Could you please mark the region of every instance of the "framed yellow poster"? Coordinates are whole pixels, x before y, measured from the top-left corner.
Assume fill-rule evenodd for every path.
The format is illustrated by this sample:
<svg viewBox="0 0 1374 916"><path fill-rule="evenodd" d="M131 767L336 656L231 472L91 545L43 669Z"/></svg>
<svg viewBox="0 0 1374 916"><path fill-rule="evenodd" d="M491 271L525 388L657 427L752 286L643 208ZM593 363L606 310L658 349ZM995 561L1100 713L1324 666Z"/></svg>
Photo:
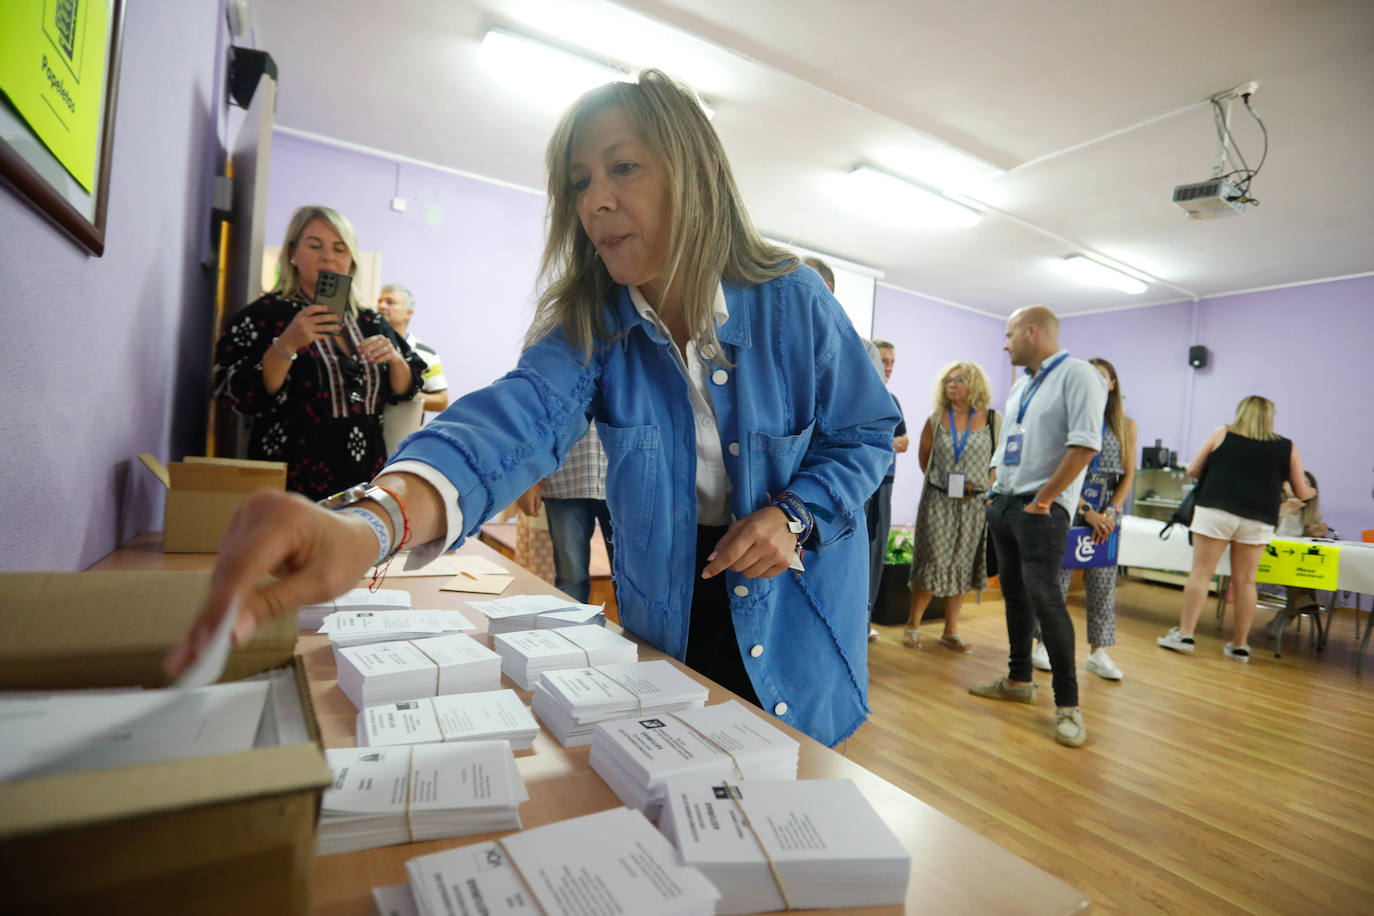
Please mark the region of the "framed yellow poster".
<svg viewBox="0 0 1374 916"><path fill-rule="evenodd" d="M104 249L105 219L122 42L123 0L0 0L0 175L11 189L98 256Z"/></svg>

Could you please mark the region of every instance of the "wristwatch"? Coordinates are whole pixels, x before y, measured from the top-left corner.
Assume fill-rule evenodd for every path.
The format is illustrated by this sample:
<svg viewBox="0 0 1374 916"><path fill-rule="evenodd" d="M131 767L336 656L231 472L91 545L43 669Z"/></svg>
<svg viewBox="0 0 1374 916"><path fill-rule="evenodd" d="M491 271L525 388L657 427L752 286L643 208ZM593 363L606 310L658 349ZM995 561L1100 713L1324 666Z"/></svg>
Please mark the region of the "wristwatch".
<svg viewBox="0 0 1374 916"><path fill-rule="evenodd" d="M370 483L360 483L321 500L317 504L328 510L335 511L342 510L365 500L371 500L382 508L391 524L392 532L392 544L386 558L392 556L399 550L404 530L404 516L400 506L396 499L383 489Z"/></svg>

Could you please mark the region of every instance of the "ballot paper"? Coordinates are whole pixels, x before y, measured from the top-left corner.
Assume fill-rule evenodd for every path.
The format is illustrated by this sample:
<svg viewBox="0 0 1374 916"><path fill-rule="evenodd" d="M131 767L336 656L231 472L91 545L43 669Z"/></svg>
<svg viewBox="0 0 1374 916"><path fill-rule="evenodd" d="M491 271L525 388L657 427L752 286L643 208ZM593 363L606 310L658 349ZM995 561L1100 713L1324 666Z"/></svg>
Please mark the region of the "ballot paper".
<svg viewBox="0 0 1374 916"><path fill-rule="evenodd" d="M532 690L542 674L548 671L637 661L637 647L635 643L602 626L583 625L541 630L526 630L492 636L492 648L501 656L503 672L525 690Z"/></svg>
<svg viewBox="0 0 1374 916"><path fill-rule="evenodd" d="M337 683L358 709L409 699L498 689L500 685L500 657L465 633L423 639L358 646L340 649L337 653Z"/></svg>
<svg viewBox="0 0 1374 916"><path fill-rule="evenodd" d="M678 864L675 849L639 814L620 807L531 829L506 837L500 843L482 842L408 860L406 867L417 907L422 916L455 916L478 913L490 916L610 916L649 914L656 916L700 916L713 913L719 894L698 870Z"/></svg>
<svg viewBox="0 0 1374 916"><path fill-rule="evenodd" d="M0 780L125 766L250 750L254 744L268 691L266 681L219 684L187 690L177 689L75 691L5 694L0 700Z"/></svg>
<svg viewBox="0 0 1374 916"><path fill-rule="evenodd" d="M443 554L423 566L412 569L405 568L410 561L410 551L405 551L397 554L386 567L384 575L386 579L440 576L450 577L466 573L478 575L508 575L508 570L487 557L461 554L454 552Z"/></svg>
<svg viewBox="0 0 1374 916"><path fill-rule="evenodd" d="M507 741L490 741L455 744L404 746L389 748L342 748L325 750L326 760L334 775L334 784L322 797L317 852L322 855L421 841L516 829L521 827L517 807L529 797Z"/></svg>
<svg viewBox="0 0 1374 916"><path fill-rule="evenodd" d="M519 595L505 598L482 601L468 601L470 606L482 612L488 619L488 633L493 634L589 624L605 625L604 606L577 603L564 598L546 595Z"/></svg>
<svg viewBox="0 0 1374 916"><path fill-rule="evenodd" d="M350 646L417 639L457 632L476 631L476 626L458 610L410 610L406 611L352 611L332 613L326 616L317 632L328 636L335 650Z"/></svg>
<svg viewBox="0 0 1374 916"><path fill-rule="evenodd" d="M645 717L704 705L710 690L662 659L644 662L634 662L558 671L546 672L536 686L532 701L532 710L565 748L590 743L593 725L598 722L632 716Z"/></svg>
<svg viewBox="0 0 1374 916"><path fill-rule="evenodd" d="M723 895L716 912L726 914L771 912L786 908L782 891L793 909L851 908L902 904L905 900L912 857L854 784L848 779L785 781L722 781L698 778L669 779L659 828L678 848L682 864L697 867ZM776 869L776 878L769 867L770 859Z"/></svg>
<svg viewBox="0 0 1374 916"><path fill-rule="evenodd" d="M372 899L375 916L420 916L420 912L416 904L408 883L374 888L372 889Z"/></svg>
<svg viewBox="0 0 1374 916"><path fill-rule="evenodd" d="M267 684L266 700L253 747L257 748L307 743L313 740L308 727L296 678L296 670L292 665L269 670L242 680L243 683L261 681Z"/></svg>
<svg viewBox="0 0 1374 916"><path fill-rule="evenodd" d="M593 730L590 764L626 806L643 811L652 821L658 818L663 802L665 780L688 776L717 780L748 780L753 779L796 780L800 744L739 702L735 701L659 716L642 715L598 724Z"/></svg>
<svg viewBox="0 0 1374 916"><path fill-rule="evenodd" d="M397 589L380 589L373 591L366 588L355 588L330 601L298 607L298 630L318 631L326 616L337 612L410 610L412 605L410 594L406 591Z"/></svg>
<svg viewBox="0 0 1374 916"><path fill-rule="evenodd" d="M503 593L514 581L514 576L506 573L488 574L461 572L440 586L440 591L447 591L499 595Z"/></svg>
<svg viewBox="0 0 1374 916"><path fill-rule="evenodd" d="M528 749L539 731L539 725L515 692L509 689L408 700L364 708L357 716L355 733L358 746L386 746L501 739L508 740L514 750Z"/></svg>

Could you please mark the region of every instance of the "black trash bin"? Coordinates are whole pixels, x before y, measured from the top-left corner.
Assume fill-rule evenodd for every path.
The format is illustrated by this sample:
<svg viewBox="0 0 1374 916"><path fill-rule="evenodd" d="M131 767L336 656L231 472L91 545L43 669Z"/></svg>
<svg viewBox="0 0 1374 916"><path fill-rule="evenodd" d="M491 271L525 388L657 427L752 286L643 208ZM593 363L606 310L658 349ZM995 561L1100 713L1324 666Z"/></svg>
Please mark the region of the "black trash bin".
<svg viewBox="0 0 1374 916"><path fill-rule="evenodd" d="M872 617L873 623L881 625L898 625L906 622L909 615L911 597L908 582L910 571L910 564L884 564L879 590ZM944 615L944 598L934 597L923 619L927 620L942 619Z"/></svg>

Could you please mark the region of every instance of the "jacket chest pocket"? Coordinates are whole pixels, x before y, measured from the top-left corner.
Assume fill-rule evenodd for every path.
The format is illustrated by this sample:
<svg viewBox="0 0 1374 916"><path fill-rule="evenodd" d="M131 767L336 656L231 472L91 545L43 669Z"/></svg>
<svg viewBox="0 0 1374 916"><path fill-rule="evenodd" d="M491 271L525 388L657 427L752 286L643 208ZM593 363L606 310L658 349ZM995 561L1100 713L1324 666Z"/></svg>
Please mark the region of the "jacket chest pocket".
<svg viewBox="0 0 1374 916"><path fill-rule="evenodd" d="M617 543L622 537L641 548L646 548L650 542L653 526L655 496L660 467L660 431L658 426L614 427L598 422L597 427L607 457L606 496L615 527Z"/></svg>
<svg viewBox="0 0 1374 916"><path fill-rule="evenodd" d="M811 441L815 425L814 420L800 432L789 436L774 436L754 431L750 435L750 466L754 495L762 500L764 493L776 498L796 476Z"/></svg>

